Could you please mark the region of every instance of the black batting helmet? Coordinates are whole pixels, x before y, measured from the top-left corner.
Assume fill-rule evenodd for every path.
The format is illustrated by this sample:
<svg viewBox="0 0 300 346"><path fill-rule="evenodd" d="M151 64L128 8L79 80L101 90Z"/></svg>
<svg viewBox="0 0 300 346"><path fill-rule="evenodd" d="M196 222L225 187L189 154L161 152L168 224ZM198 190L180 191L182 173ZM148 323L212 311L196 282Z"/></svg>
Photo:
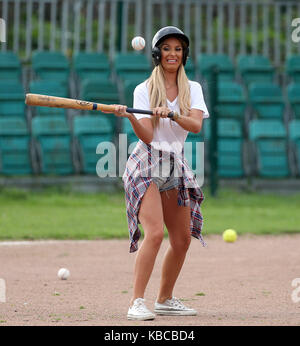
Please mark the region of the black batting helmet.
<svg viewBox="0 0 300 346"><path fill-rule="evenodd" d="M157 32L153 38L152 43L152 56L155 66L159 65L159 64L161 60L161 52L159 46L164 40L170 37L175 37L181 39L186 43L186 47L183 47L183 57L182 61L183 65L185 65L189 52L189 39L181 30L176 27L172 26L169 26L162 28Z"/></svg>

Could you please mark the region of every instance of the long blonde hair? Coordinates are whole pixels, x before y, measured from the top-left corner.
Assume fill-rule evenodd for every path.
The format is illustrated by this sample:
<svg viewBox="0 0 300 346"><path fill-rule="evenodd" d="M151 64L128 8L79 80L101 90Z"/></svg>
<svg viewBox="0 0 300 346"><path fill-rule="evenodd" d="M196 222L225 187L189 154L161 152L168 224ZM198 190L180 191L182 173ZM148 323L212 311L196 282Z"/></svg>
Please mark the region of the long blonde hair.
<svg viewBox="0 0 300 346"><path fill-rule="evenodd" d="M164 72L161 63L153 69L152 73L147 82L149 94L150 102L150 108L152 109L156 107L167 107L167 98L166 94ZM189 112L191 103L190 94L190 89L188 81L183 64L181 64L177 72L178 99L179 106L181 115L187 115ZM159 121L159 117L153 117L152 120L154 126L158 126Z"/></svg>

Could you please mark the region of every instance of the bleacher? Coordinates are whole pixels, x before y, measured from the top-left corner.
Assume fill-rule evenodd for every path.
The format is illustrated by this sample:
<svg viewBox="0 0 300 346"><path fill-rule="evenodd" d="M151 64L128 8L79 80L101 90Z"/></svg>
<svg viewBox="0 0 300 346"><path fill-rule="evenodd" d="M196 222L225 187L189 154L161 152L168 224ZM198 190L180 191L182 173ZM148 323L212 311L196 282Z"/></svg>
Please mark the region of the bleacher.
<svg viewBox="0 0 300 346"><path fill-rule="evenodd" d="M118 133L128 134L128 146L137 140L127 119L120 119L111 114L42 107L27 107L24 102L26 93L36 93L68 97L109 104L125 104L131 107L134 87L151 75L151 62L145 55L136 53L116 54L112 61L105 54L80 52L69 59L60 52L41 51L32 53L29 77L24 78L24 66L16 53L1 51L0 56L0 175L63 175L86 174L96 175L96 165L101 155L96 154L97 145L102 141L109 141L117 144ZM190 58L186 66L186 71L189 78L201 82L207 103L209 99L207 88L210 67L214 64L218 66L219 75L218 96L218 175L224 178L238 178L253 176L269 178L288 177L300 177L300 55L292 55L287 58L282 70L276 69L270 60L264 56L244 55L237 56L234 61L226 54L201 54L194 61ZM210 119L204 121L203 131L197 135L190 133L187 140L193 143L200 141L205 141L205 151L209 150L210 128ZM209 171L209 163L206 155L205 171ZM188 157L195 158L194 148L192 153L187 153Z"/></svg>

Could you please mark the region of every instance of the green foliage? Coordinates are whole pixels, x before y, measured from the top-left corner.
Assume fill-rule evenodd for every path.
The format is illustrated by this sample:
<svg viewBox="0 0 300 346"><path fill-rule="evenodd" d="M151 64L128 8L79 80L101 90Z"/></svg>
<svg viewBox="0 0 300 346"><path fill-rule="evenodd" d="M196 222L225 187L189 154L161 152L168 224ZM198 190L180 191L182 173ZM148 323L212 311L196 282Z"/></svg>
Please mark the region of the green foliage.
<svg viewBox="0 0 300 346"><path fill-rule="evenodd" d="M268 40L269 51L271 60L274 60L274 48L275 42L280 44L281 58L281 62L285 56L287 39L292 39L286 36L291 34L292 29L290 20L298 17L297 7L293 6L290 18L285 6L280 7L279 18L280 22L277 28L274 23L276 18L275 7L271 4L268 8L268 25L264 25L264 19L263 2L258 2L256 20L256 30L252 24L252 5L247 5L245 9L246 20L244 24L244 34L242 31L240 20L241 13L239 9L242 1L237 1L234 16L234 26L229 28L229 8L226 4L222 7L223 15L223 24L221 31L223 38L223 49L227 52L230 43L230 39L233 38L233 49L236 54L240 51L242 36L245 35L245 40L244 44L246 53L252 53L252 43L256 31L256 36L258 52L262 53L264 42ZM207 5L201 6L201 16L197 22L194 14L196 11L195 5L190 6L190 38L192 43L191 50L192 56L194 53L195 31L195 27L200 22L202 35L200 44L202 52L206 52L208 44L212 45L213 51L217 51L220 19L219 11L216 6L213 6L213 19L211 23L207 23ZM21 45L21 50L19 53L21 57L25 57L26 27L27 23L26 14L26 6L21 6L21 17L19 31L19 41ZM46 11L43 23L44 39L44 48L48 50L51 39L51 22L50 7L46 6ZM135 25L136 15L134 6L129 6L128 17L127 38L128 36L127 48L131 49L130 42L135 33ZM38 45L39 18L37 8L34 8L31 20L32 30L32 50L37 49ZM104 42L104 51L108 53L111 38L110 25L110 10L107 6L104 18L105 19L103 36ZM79 46L80 50L85 50L85 46L87 18L85 9L82 9L80 17L80 41ZM98 29L98 17L96 10L90 27L92 31L92 50L97 51ZM152 22L152 36L161 26L161 6L155 4ZM57 24L55 27L55 41L56 49L61 49L61 38L63 34L61 27L61 12L57 17ZM71 57L73 53L72 49L74 37L74 29L70 20L68 37L70 49L66 53ZM179 4L179 9L178 26L184 28L184 3ZM172 7L167 5L167 12L166 25L172 25ZM114 44L117 50L120 43L118 36L121 31L116 26L116 35ZM12 29L8 30L8 43L12 46L14 30ZM298 45L290 41L292 52L298 52ZM208 42L207 30L211 24L212 40ZM119 13L117 13L117 22L118 24ZM10 18L10 22L13 22L13 18Z"/></svg>

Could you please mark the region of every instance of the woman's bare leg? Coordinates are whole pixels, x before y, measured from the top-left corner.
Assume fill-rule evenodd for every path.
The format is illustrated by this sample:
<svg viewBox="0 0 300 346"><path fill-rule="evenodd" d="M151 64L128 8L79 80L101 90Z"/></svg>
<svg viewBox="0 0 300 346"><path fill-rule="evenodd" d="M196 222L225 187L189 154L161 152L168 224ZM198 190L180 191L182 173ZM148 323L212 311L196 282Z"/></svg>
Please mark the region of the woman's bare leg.
<svg viewBox="0 0 300 346"><path fill-rule="evenodd" d="M143 298L145 290L151 275L153 269L157 254L164 236L163 229L164 231L163 215L161 197L157 187L153 182L147 190L142 200L139 215L139 219L143 227L144 233L144 239L138 251L135 262L133 289L133 295L131 303L137 298Z"/></svg>
<svg viewBox="0 0 300 346"><path fill-rule="evenodd" d="M190 207L186 207L178 206L177 201L178 190L174 189L162 193L162 201L165 224L166 224L168 231L170 244L165 254L163 262L160 287L157 299L158 303L162 303L167 299L172 298L174 286L182 268L191 239L190 230Z"/></svg>

